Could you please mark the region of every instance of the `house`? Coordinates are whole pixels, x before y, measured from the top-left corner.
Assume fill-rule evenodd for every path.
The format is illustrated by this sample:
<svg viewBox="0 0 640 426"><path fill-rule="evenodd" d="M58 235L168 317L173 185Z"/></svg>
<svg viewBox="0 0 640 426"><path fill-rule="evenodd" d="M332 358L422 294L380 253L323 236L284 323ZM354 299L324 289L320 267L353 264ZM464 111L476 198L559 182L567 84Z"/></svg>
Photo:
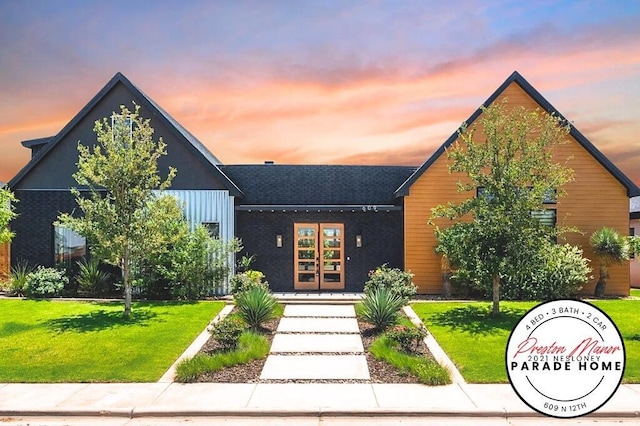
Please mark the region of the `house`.
<svg viewBox="0 0 640 426"><path fill-rule="evenodd" d="M630 212L629 235L636 236L640 236L640 196L630 198ZM630 263L630 286L636 288L640 288L640 253L635 253L632 257Z"/></svg>
<svg viewBox="0 0 640 426"><path fill-rule="evenodd" d="M166 174L171 166L175 167L181 172L172 180L171 193L185 203L185 215L190 221L205 224L221 238L230 239L234 234L234 198L243 194L220 169L220 161L214 156L193 136L158 105L135 86L122 73L117 73L59 133L52 137L26 141L21 143L32 151L32 159L8 184L20 202L16 204L17 218L10 223L16 235L12 243L11 258L13 265L20 260L35 265L53 266L61 263L70 265L88 252L85 239L71 230L54 225L60 212L72 212L78 207L69 189L77 185L73 177L78 159L77 145L79 141L89 146L95 140L93 129L95 121L110 116L123 105L133 109L133 102L141 107L140 114L149 119L157 137L162 137L167 145L167 155L159 159L159 171Z"/></svg>
<svg viewBox="0 0 640 426"><path fill-rule="evenodd" d="M318 290L361 291L370 270L385 263L392 267L402 268L403 261L402 202L394 197L394 192L413 172L416 168L387 166L321 166L264 164L266 165L223 166L222 170L243 190L243 197L236 200L236 236L241 237L246 254L255 255L255 268L264 272L274 291L313 291Z"/></svg>
<svg viewBox="0 0 640 426"><path fill-rule="evenodd" d="M567 163L574 171L575 180L565 185L567 195L548 207L549 214L559 224L570 227L577 227L582 233L573 233L566 236L566 242L580 246L584 251L585 258L595 259L589 244L589 235L603 226L611 227L623 235L627 234L629 221L628 214L629 198L640 195L640 189L612 163L572 125L568 143L558 146L556 153L556 161ZM461 176L449 174L445 150L457 140L459 134L456 130L396 192L396 196L404 199L404 267L415 274L414 281L422 294L438 294L442 292L441 271L441 257L434 252L436 241L433 228L425 226L433 207L450 202L461 202L469 194L458 193L456 185ZM507 98L510 106L523 106L528 109L538 109L563 117L534 87L515 71L482 105L487 106ZM607 281L607 293L614 295L629 295L629 264L625 264L610 267L611 278ZM479 108L465 121L469 126L480 117L483 111ZM592 279L581 291L585 294L593 294L596 279ZM444 220L438 223L446 227Z"/></svg>
<svg viewBox="0 0 640 426"><path fill-rule="evenodd" d="M8 184L20 201L16 206L18 216L11 225L16 234L11 249L11 260L51 266L60 263L70 264L87 253L86 240L75 232L53 225L60 212L72 212L78 208L69 190L76 185L72 176L76 169L78 141L88 145L95 141L94 122L119 110L121 105L140 104L142 117L149 118L157 136L162 136L167 146L167 156L161 158L159 170L164 174L171 165L178 171L168 192L185 203L185 215L191 224L202 223L220 238L240 237L244 247L243 254L256 256L253 267L262 270L274 291L361 291L370 270L381 264L412 271L421 294L437 294L441 292L439 256L434 253L435 237L427 222L432 206L462 198L456 191L456 177L448 174L444 152L457 138L456 132L420 167L380 166L280 165L269 162L258 165L224 165L172 117L124 76L118 72L56 136L22 142L32 153L32 159ZM571 142L558 150L558 158L574 157L571 163L577 180L566 186L568 196L549 208L558 222L579 227L587 235L605 224L626 233L629 196L640 195L640 189L609 162L577 129L571 128ZM515 71L487 101L486 106L507 96L511 103L558 112ZM629 294L629 267L613 267L607 290L613 294ZM590 257L586 236L571 236L568 242L581 245ZM468 120L469 125L482 114L479 109ZM591 282L584 291L591 292L594 286Z"/></svg>

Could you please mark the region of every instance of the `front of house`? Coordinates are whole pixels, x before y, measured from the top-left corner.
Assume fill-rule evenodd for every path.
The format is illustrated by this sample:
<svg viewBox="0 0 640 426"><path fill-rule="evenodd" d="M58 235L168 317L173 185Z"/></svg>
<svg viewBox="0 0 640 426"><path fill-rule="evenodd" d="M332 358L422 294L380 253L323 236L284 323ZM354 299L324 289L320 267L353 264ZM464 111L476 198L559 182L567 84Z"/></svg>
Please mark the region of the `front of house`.
<svg viewBox="0 0 640 426"><path fill-rule="evenodd" d="M223 239L241 238L245 254L255 256L254 268L263 271L273 291L361 291L371 269L383 264L412 271L421 294L437 294L441 292L439 256L434 252L435 238L427 220L433 206L450 201L459 201L454 178L448 173L444 151L456 138L456 133L419 168L392 166L322 166L265 164L261 165L224 165L191 134L119 72L56 136L23 142L24 146L32 150L32 159L8 184L20 201L16 206L18 216L11 225L16 234L11 246L11 261L49 266L73 262L87 253L86 242L80 235L54 225L59 213L78 209L69 188L76 186L73 175L76 169L78 141L88 146L95 141L93 126L96 120L110 116L122 106L141 105L141 115L150 119L156 137L161 136L167 145L167 155L160 160L159 169L164 174L171 165L179 170L168 193L184 202L186 218L193 224L202 223L215 235ZM640 190L576 130L572 128L571 139L557 158L576 158L568 165L576 171L576 181L566 186L568 196L549 208L554 220L570 226L577 226L587 235L604 225L627 233L629 197L640 195ZM518 74L514 73L486 102L486 106L505 97L529 108L539 107L550 112L558 112ZM629 264L613 268L608 293L626 296L629 292ZM582 246L587 257L591 256L584 235L567 241ZM472 123L481 113L477 111L467 122ZM592 292L592 283L584 291Z"/></svg>

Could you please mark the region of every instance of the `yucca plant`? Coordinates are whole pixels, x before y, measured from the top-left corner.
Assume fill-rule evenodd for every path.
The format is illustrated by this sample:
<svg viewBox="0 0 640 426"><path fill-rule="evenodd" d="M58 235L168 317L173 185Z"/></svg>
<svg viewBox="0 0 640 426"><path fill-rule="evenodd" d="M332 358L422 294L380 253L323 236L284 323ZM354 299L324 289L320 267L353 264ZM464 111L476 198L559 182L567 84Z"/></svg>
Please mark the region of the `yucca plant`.
<svg viewBox="0 0 640 426"><path fill-rule="evenodd" d="M628 239L622 236L615 230L607 227L603 227L592 234L590 238L590 245L592 246L594 253L598 258L600 262L599 275L599 279L595 288L595 297L601 297L605 294L606 280L609 276L608 267L614 264L620 264L629 259L630 251L630 247Z"/></svg>
<svg viewBox="0 0 640 426"><path fill-rule="evenodd" d="M104 290L107 286L111 275L99 269L99 262L94 258L89 260L83 259L77 262L78 268L78 275L76 276L76 280L81 290L93 292L98 292Z"/></svg>
<svg viewBox="0 0 640 426"><path fill-rule="evenodd" d="M28 275L33 272L33 268L29 266L27 262L22 261L18 263L18 264L11 268L9 283L9 290L13 295L18 296L24 296Z"/></svg>
<svg viewBox="0 0 640 426"><path fill-rule="evenodd" d="M362 301L362 306L360 311L362 319L373 324L378 331L383 331L399 322L400 309L403 305L403 299L396 293L385 287L378 287L366 294Z"/></svg>
<svg viewBox="0 0 640 426"><path fill-rule="evenodd" d="M259 329L262 324L274 317L274 311L277 305L277 301L266 287L256 286L242 292L236 296L236 305L238 309L238 314L247 324L251 328L255 330Z"/></svg>

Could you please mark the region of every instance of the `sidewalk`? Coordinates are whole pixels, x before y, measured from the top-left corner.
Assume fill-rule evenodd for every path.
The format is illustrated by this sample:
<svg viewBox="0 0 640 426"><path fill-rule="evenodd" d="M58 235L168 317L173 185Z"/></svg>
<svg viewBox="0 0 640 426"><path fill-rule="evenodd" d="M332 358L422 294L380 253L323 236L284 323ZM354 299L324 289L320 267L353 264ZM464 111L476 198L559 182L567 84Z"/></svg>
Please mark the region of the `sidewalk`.
<svg viewBox="0 0 640 426"><path fill-rule="evenodd" d="M537 414L520 401L509 385L457 384L439 387L401 384L221 384L136 383L132 384L0 384L0 417L39 416L106 416L136 418L144 417L225 416L433 416L528 417ZM589 416L608 417L640 417L640 385L622 385L612 399L604 406Z"/></svg>

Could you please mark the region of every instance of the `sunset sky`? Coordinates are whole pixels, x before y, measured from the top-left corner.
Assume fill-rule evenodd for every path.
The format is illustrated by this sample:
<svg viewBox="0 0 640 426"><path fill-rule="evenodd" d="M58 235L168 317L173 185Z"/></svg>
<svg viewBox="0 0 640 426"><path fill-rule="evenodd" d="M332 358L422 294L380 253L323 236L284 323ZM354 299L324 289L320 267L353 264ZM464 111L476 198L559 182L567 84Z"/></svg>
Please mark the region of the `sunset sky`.
<svg viewBox="0 0 640 426"><path fill-rule="evenodd" d="M7 181L29 161L29 152L19 141L55 135L119 70L207 146L225 164L261 163L266 160L290 164L421 164L516 69L628 176L640 185L640 0L520 1L495 0L285 1L172 1L0 0L0 181Z"/></svg>

